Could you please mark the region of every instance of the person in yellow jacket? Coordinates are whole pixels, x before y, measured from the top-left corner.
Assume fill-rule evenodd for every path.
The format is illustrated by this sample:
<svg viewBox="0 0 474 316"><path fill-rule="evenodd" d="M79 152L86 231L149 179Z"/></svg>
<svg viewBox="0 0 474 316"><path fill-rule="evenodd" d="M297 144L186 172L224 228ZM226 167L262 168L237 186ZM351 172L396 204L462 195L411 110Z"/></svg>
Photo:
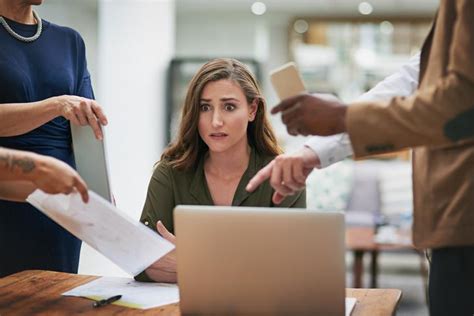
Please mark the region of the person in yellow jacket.
<svg viewBox="0 0 474 316"><path fill-rule="evenodd" d="M474 301L471 296L474 291L474 58L474 0L442 0L433 26L423 46L420 59L420 79L418 88L411 96L395 97L385 101L359 102L349 106L337 101L327 101L312 95L304 94L286 99L272 109L273 113L282 113L282 119L291 135L317 135L324 136L347 132L356 158L413 147L413 174L414 208L413 242L416 247L432 250L429 284L430 315L474 315ZM278 199L293 194L303 187L306 177L318 163L314 156L301 154L294 156L279 156L255 176L246 188L251 191L268 178L272 179L271 183Z"/></svg>

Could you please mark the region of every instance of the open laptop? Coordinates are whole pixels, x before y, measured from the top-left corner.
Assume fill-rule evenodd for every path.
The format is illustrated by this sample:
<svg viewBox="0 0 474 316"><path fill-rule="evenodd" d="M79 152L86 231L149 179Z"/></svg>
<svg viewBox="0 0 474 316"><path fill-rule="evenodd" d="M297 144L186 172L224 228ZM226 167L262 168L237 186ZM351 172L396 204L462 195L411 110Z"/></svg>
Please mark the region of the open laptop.
<svg viewBox="0 0 474 316"><path fill-rule="evenodd" d="M192 206L180 205L175 208L174 213L175 231L177 239L177 268L180 293L180 309L183 314L204 315L344 315L345 303L344 218L341 212L317 212L304 209L206 206Z"/></svg>
<svg viewBox="0 0 474 316"><path fill-rule="evenodd" d="M108 201L112 203L112 197L107 160L105 145L105 133L103 129L102 130L104 136L102 141L97 140L94 135L93 131L90 126L77 126L71 123L71 130L74 154L77 171L87 184L89 189L95 192Z"/></svg>

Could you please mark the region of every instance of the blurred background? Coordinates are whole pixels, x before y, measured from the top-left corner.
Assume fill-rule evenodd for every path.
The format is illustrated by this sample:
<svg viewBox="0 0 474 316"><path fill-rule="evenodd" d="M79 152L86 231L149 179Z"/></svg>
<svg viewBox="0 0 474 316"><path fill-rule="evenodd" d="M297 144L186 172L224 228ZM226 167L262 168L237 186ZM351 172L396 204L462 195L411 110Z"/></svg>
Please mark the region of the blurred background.
<svg viewBox="0 0 474 316"><path fill-rule="evenodd" d="M163 149L174 135L183 98L192 75L204 62L215 57L233 57L244 61L258 78L270 108L279 101L270 84L268 72L289 61L296 61L309 92L331 93L349 103L388 75L394 72L419 50L429 31L439 0L373 0L369 1L347 0L110 0L48 0L36 10L46 20L76 29L83 36L87 49L88 65L97 99L108 115L110 124L106 129L106 143L112 186L118 207L137 220L140 215L153 165L158 160ZM343 210L347 212L347 286L400 288L403 292L399 315L427 315L425 304L425 258L411 248L409 234L412 210L410 154L403 153L357 162L348 159L326 169L314 172L308 182L308 208L326 211ZM122 270L84 244L81 259L80 274L124 275ZM286 150L291 151L301 146L305 138L288 136L278 117L271 117L277 136Z"/></svg>

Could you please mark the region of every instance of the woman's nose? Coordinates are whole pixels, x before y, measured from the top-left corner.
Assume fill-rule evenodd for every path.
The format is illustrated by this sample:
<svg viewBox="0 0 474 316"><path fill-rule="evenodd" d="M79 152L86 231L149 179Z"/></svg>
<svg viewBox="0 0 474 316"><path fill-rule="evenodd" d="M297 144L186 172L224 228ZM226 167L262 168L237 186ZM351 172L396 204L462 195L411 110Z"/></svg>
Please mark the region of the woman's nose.
<svg viewBox="0 0 474 316"><path fill-rule="evenodd" d="M214 111L213 114L212 119L212 123L213 127L219 127L223 125L223 119L221 114L220 111Z"/></svg>

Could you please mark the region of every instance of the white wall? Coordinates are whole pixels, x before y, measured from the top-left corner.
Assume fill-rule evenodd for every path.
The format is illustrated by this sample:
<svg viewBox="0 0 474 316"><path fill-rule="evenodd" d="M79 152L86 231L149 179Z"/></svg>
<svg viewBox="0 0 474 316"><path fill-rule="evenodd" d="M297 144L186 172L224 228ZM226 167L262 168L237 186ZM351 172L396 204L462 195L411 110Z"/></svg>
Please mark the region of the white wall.
<svg viewBox="0 0 474 316"><path fill-rule="evenodd" d="M97 92L97 98L105 109L109 119L109 124L106 128L108 158L112 188L118 207L137 220L140 216L153 166L158 159L164 147L165 131L165 84L167 67L174 53L174 0L100 0L98 8L99 43L98 70L100 74ZM85 245L81 255L80 274L123 275L125 274L107 259Z"/></svg>
<svg viewBox="0 0 474 316"><path fill-rule="evenodd" d="M100 74L98 96L108 114L110 123L107 129L108 150L111 173L111 180L118 207L138 218L145 198L147 185L151 174L153 165L158 159L164 147L165 123L165 93L166 71L174 52L174 2L170 0L120 0L110 1L105 0L99 2L99 70Z"/></svg>

